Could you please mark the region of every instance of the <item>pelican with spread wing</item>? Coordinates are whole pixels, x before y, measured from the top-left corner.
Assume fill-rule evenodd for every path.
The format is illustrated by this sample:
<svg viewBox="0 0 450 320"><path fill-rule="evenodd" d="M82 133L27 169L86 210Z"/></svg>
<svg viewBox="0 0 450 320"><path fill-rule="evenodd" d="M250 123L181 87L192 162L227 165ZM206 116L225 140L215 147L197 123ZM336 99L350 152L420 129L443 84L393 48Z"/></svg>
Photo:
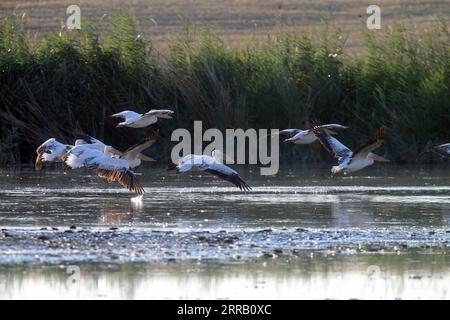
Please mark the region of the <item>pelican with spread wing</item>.
<svg viewBox="0 0 450 320"><path fill-rule="evenodd" d="M40 171L45 163L55 162L56 163L64 163L67 157L69 150L75 146L79 146L82 145L88 148L99 151L104 152L109 156L122 155L122 153L113 147L105 144L101 141L90 136L85 134L76 134L76 138L74 145L67 145L62 143L58 141L54 138L49 139L39 146L36 151L37 155L35 163L35 170Z"/></svg>
<svg viewBox="0 0 450 320"><path fill-rule="evenodd" d="M174 111L166 109L155 109L143 114L137 113L133 111L126 110L112 115L111 118L119 118L123 121L117 124L117 128L127 127L136 128L141 128L149 126L157 122L159 118L162 119L172 119Z"/></svg>
<svg viewBox="0 0 450 320"><path fill-rule="evenodd" d="M117 157L112 157L107 154L111 151L110 150L104 150L103 152L92 148L86 145L79 145L72 148L68 151L68 155L65 162L67 166L72 169L85 168L92 170L99 176L105 178L109 182L117 182L127 189L134 192L139 195L145 194L142 186L139 182L128 161ZM109 147L104 148L109 149Z"/></svg>
<svg viewBox="0 0 450 320"><path fill-rule="evenodd" d="M279 132L280 135L288 137L282 142L289 142L297 144L310 144L318 140L312 129L303 130L299 129L284 129ZM338 124L326 124L324 125L318 126L323 129L328 135L334 135L338 134L333 130L343 129L347 129L348 127Z"/></svg>
<svg viewBox="0 0 450 320"><path fill-rule="evenodd" d="M344 173L345 174L355 172L373 164L375 162L390 162L386 159L373 153L373 151L382 145L383 141L387 138L388 132L388 128L384 127L379 128L375 137L375 138L363 145L353 152L338 140L325 131L327 130L316 125L312 130L319 140L322 146L338 160L338 165L332 167L331 172L334 174Z"/></svg>
<svg viewBox="0 0 450 320"><path fill-rule="evenodd" d="M197 155L193 154L187 155L179 160L177 164L173 163L169 163L168 170L177 170L177 173L183 173L192 170L205 172L215 176L223 180L229 181L243 191L250 191L251 189L249 185L241 178L237 172L223 163L225 161L229 163L233 163L233 160L219 150L214 150L211 156L205 155Z"/></svg>

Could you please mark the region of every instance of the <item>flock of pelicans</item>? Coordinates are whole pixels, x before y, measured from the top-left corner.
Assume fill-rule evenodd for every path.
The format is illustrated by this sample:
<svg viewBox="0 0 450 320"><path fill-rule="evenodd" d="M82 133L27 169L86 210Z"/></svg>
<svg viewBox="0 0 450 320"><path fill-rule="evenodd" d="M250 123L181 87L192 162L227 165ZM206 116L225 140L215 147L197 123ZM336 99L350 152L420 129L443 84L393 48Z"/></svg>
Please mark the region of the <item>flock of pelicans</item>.
<svg viewBox="0 0 450 320"><path fill-rule="evenodd" d="M74 145L64 144L53 138L46 141L36 149L37 155L35 166L36 170L41 170L44 163L59 162L64 164L64 171L71 169L86 168L93 171L99 176L104 178L109 182L117 182L129 190L139 195L144 194L144 190L133 170L141 165L142 161L156 161L142 153L160 137L158 129L142 142L122 152L99 140L84 134L77 135ZM293 129L286 129L279 132L280 135L286 136L285 142L291 142L297 144L310 144L318 140L325 149L337 159L338 164L331 169L332 174L345 174L357 171L371 165L375 162L388 162L390 161L372 152L382 145L388 134L388 129L384 127L379 128L374 138L354 151L351 150L333 136L337 134L335 130L346 129L347 127L337 124L327 124L325 125L316 125L307 130ZM175 170L181 173L193 170L203 171L230 182L243 191L251 190L250 186L242 179L236 171L224 164L234 162L230 158L219 150L214 150L211 155L198 155L190 154L173 163L169 163L168 170ZM110 117L121 119L117 127L145 128L155 123L160 119L171 119L174 111L159 109L142 114L127 110L113 115ZM450 143L432 147L424 152L434 152L445 158L450 158Z"/></svg>

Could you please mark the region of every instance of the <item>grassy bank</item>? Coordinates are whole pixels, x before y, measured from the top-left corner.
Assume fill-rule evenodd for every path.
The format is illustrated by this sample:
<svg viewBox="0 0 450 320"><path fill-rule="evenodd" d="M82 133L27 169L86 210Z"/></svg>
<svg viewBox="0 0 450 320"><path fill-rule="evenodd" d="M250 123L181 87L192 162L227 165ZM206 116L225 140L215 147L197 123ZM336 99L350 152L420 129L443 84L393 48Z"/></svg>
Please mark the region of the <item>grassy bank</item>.
<svg viewBox="0 0 450 320"><path fill-rule="evenodd" d="M0 33L0 164L5 165L33 160L35 146L50 136L70 143L74 132L83 131L103 139L123 149L145 134L145 130L117 130L104 120L105 116L129 107L141 112L155 106L169 106L177 112L176 120L162 123L163 143L158 144L161 160L168 158L170 131L177 127L192 127L192 120L204 120L204 128L280 128L309 126L311 119L345 124L351 127L342 138L351 148L365 141L381 123L389 126L392 133L385 149L387 156L398 161L416 162L416 156L427 144L450 141L450 38L444 23L436 23L434 30L419 31L399 25L392 29L366 33L364 53L357 57L345 55L344 36L328 25L313 34L303 35L280 32L263 41L249 39L245 49L239 51L231 49L213 32L206 30L191 30L187 26L183 35L171 40L169 52L164 56L153 50L151 44L139 34L130 18L122 14L117 14L110 19L110 31L100 34L94 26L84 25L83 30L50 35L40 41L26 38L23 26L13 19L2 18ZM282 146L283 160L290 161L320 160L326 156L315 147L291 146Z"/></svg>

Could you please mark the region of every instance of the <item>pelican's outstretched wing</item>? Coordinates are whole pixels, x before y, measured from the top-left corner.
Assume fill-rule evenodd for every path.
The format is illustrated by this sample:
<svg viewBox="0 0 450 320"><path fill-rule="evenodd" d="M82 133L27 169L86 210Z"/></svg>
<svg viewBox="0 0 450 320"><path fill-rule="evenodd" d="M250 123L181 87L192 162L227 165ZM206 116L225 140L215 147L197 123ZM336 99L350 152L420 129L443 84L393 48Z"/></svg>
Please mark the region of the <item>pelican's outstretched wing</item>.
<svg viewBox="0 0 450 320"><path fill-rule="evenodd" d="M126 110L115 114L114 114L108 118L113 119L118 118L122 119L122 122L114 121L113 121L116 128L127 127L133 124L137 121L142 117L142 114L137 113L133 111Z"/></svg>
<svg viewBox="0 0 450 320"><path fill-rule="evenodd" d="M172 119L172 115L174 114L174 111L166 109L153 109L148 112L142 115L143 116L148 115L155 116L159 118L168 119Z"/></svg>
<svg viewBox="0 0 450 320"><path fill-rule="evenodd" d="M339 124L327 124L323 125L319 125L320 128L329 129L348 129L348 126L344 126Z"/></svg>
<svg viewBox="0 0 450 320"><path fill-rule="evenodd" d="M205 155L197 155L191 154L184 157L178 161L178 164L173 163L169 163L167 170L177 170L177 172L181 173L189 171L193 169L195 170L204 171L221 179L231 182L241 190L244 191L250 191L251 187L242 179L236 171L220 162L211 156Z"/></svg>
<svg viewBox="0 0 450 320"><path fill-rule="evenodd" d="M236 172L232 173L226 171L220 170L221 169L216 167L215 169L207 169L204 171L215 176L221 179L231 182L241 190L244 191L249 191L252 189L251 188Z"/></svg>
<svg viewBox="0 0 450 320"><path fill-rule="evenodd" d="M114 171L102 169L96 169L95 171L98 176L105 178L109 182L117 182L125 188L139 195L141 195L145 193L144 189L133 172L129 170L121 171Z"/></svg>
<svg viewBox="0 0 450 320"><path fill-rule="evenodd" d="M137 120L141 117L141 114L137 113L133 111L126 110L112 115L109 117L116 117L121 118L126 122L133 122Z"/></svg>
<svg viewBox="0 0 450 320"><path fill-rule="evenodd" d="M280 131L279 130L278 134L284 136L288 138L291 138L303 130L297 129L285 129Z"/></svg>
<svg viewBox="0 0 450 320"><path fill-rule="evenodd" d="M447 143L443 144L436 146L436 148L440 148L445 149L450 151L450 143Z"/></svg>
<svg viewBox="0 0 450 320"><path fill-rule="evenodd" d="M352 157L353 153L352 151L338 140L327 133L325 129L318 126L313 128L313 131L319 140L322 146L337 159L339 163L341 163L348 159Z"/></svg>
<svg viewBox="0 0 450 320"><path fill-rule="evenodd" d="M85 167L95 171L100 177L104 177L110 182L118 182L124 187L131 191L133 191L138 194L143 194L144 192L142 185L138 181L134 173L131 171L129 162L123 159L109 156L98 150L92 149L84 145L73 147L69 152L69 155L66 161L66 164L73 169Z"/></svg>
<svg viewBox="0 0 450 320"><path fill-rule="evenodd" d="M123 154L123 158L135 158L142 152L146 149L153 145L158 139L159 137L159 129L155 131L148 137L141 142L133 146L126 150Z"/></svg>
<svg viewBox="0 0 450 320"><path fill-rule="evenodd" d="M444 157L450 157L450 143L445 143L447 144L444 144L432 147L431 150L432 151Z"/></svg>
<svg viewBox="0 0 450 320"><path fill-rule="evenodd" d="M324 131L329 135L336 135L339 134L331 129L340 129L338 130L349 129L347 128L349 127L338 124L326 124L324 125L320 125L319 127L326 130Z"/></svg>
<svg viewBox="0 0 450 320"><path fill-rule="evenodd" d="M231 182L241 190L244 191L250 191L251 189L249 185L242 179L236 171L220 162L219 162L213 158L211 158L213 161L209 163L207 168L203 171L205 171L222 179Z"/></svg>
<svg viewBox="0 0 450 320"><path fill-rule="evenodd" d="M376 149L381 146L384 141L387 137L389 132L388 128L383 126L379 128L374 138L365 144L359 147L354 153L354 157L367 157L368 154L372 151Z"/></svg>
<svg viewBox="0 0 450 320"><path fill-rule="evenodd" d="M83 133L77 133L75 135L75 139L76 141L75 145L90 144L101 144L105 145L104 143L97 139L93 137Z"/></svg>

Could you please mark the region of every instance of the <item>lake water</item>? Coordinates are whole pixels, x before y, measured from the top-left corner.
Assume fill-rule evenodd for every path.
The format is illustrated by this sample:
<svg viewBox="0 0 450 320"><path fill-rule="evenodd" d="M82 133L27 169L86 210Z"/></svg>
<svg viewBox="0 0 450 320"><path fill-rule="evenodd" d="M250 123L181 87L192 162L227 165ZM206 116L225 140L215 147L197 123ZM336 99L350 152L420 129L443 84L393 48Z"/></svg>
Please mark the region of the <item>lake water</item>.
<svg viewBox="0 0 450 320"><path fill-rule="evenodd" d="M254 190L249 193L241 192L230 184L209 176L196 174L179 175L163 170L145 170L140 178L147 192L142 201L132 201L132 194L83 171L62 174L59 170L49 170L39 173L28 170L0 173L0 298L176 298L242 298L246 299L273 298L343 298L431 298L450 299L450 263L448 246L450 242L450 171L448 165L432 167L373 167L352 176L330 178L329 168L283 168L276 177L262 177L248 168L237 168Z"/></svg>

